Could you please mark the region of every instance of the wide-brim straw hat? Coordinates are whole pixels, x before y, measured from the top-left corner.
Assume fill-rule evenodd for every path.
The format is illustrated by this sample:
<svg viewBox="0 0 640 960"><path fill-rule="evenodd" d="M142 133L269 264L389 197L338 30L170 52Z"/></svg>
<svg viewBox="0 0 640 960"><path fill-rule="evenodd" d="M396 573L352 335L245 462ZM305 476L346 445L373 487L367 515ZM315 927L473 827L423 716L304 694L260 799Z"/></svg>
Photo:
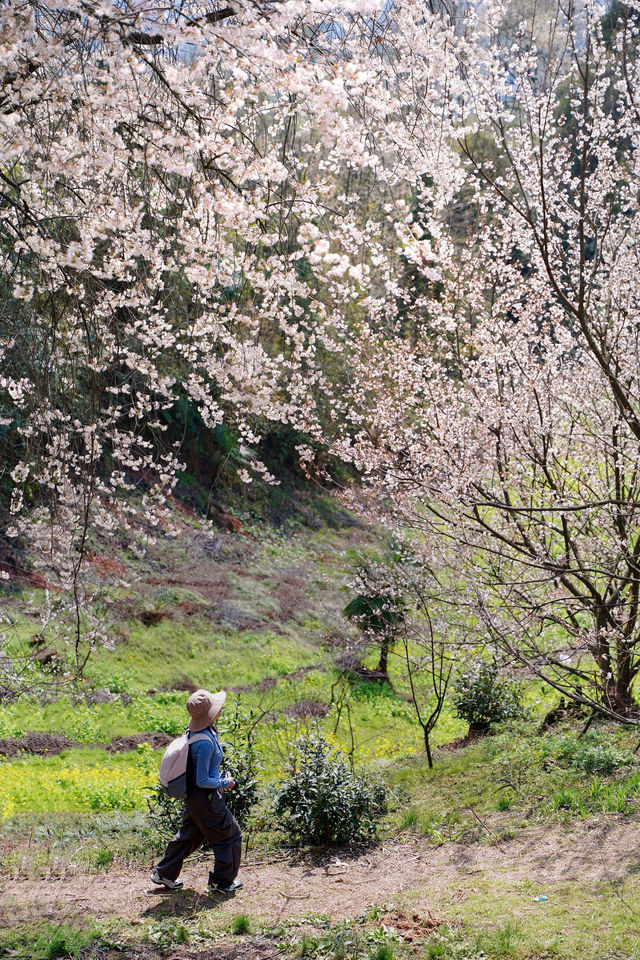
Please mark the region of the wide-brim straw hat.
<svg viewBox="0 0 640 960"><path fill-rule="evenodd" d="M203 689L199 689L192 693L187 702L186 707L191 717L188 728L191 732L197 732L205 729L212 724L222 709L226 698L226 691L220 691L213 693Z"/></svg>

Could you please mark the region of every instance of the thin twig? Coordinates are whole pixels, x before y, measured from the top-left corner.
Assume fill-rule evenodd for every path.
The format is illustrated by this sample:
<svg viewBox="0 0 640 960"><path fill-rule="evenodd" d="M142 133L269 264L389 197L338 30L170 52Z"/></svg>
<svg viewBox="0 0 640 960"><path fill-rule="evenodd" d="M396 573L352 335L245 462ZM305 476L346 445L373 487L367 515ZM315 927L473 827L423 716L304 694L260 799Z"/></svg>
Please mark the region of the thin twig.
<svg viewBox="0 0 640 960"><path fill-rule="evenodd" d="M609 871L603 857L601 857L601 862L610 885L613 892L620 901L630 912L633 916L640 917L640 913L627 902L622 896L617 889L614 880Z"/></svg>
<svg viewBox="0 0 640 960"><path fill-rule="evenodd" d="M502 853L507 853L504 849L500 844L497 837L493 832L487 825L479 816L473 808L472 806L467 807L478 822L483 828L494 840L497 847Z"/></svg>

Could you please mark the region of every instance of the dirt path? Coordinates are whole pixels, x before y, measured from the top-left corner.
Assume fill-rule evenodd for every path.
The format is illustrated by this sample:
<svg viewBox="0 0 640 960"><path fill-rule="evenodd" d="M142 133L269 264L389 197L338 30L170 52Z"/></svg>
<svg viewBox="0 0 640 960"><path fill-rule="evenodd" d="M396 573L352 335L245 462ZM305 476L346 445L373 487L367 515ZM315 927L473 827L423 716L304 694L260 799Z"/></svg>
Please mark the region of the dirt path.
<svg viewBox="0 0 640 960"><path fill-rule="evenodd" d="M429 910L449 895L461 900L487 876L510 886L528 879L544 890L559 882L601 883L627 876L640 861L640 822L612 818L606 821L522 830L514 840L467 845L448 843L436 848L422 839L389 842L354 859L333 856L289 858L265 863L250 862L241 869L245 888L231 900L222 901L205 895L206 867L201 861L188 864L183 872L184 890L176 893L160 892L149 882L149 870L114 870L54 880L3 880L0 891L0 921L9 925L39 917L54 920L104 920L117 918L128 922L170 916L192 916L198 910L211 908L226 918L245 911L272 921L311 914L328 914L332 921L357 916L373 903L402 902L408 895L414 908Z"/></svg>

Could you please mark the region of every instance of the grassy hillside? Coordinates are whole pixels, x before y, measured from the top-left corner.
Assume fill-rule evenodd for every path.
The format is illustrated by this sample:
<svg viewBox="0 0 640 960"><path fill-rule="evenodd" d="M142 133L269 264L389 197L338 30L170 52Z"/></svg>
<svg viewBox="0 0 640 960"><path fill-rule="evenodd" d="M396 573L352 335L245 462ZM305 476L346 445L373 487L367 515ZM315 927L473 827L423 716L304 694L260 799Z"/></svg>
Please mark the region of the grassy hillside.
<svg viewBox="0 0 640 960"><path fill-rule="evenodd" d="M534 682L527 686L528 717L467 743L466 728L447 704L435 733L435 770L428 769L399 659L391 659L391 688L343 676L335 661L354 631L341 616L349 567L346 550L374 542L375 533L329 511L330 521L282 532L246 525L234 533L206 532L190 512L177 508L182 536L161 538L142 559L120 554L115 561L126 570L127 588L104 576L105 626L112 648L95 651L81 683L1 706L0 814L4 833L2 868L5 887L22 893L12 903L0 944L13 956L147 956L195 954L217 944L215 958L283 956L386 960L408 956L462 960L508 957L532 960L631 960L640 950L635 914L640 908L629 847L637 840L640 780L633 729L595 725L581 738L579 725L568 720L540 734L539 723L554 697ZM249 898L211 913L193 890L150 911L134 906L163 840L148 812L161 752L150 734L173 736L185 728L185 700L191 685L229 690L228 716L237 711L260 718L256 728L263 796L247 836L246 870L256 872ZM281 777L292 740L314 728L391 786L391 809L379 828L383 847L370 851L313 852L308 875L318 877L307 904L305 881L278 893L283 861L293 877L300 863L270 814L269 790ZM39 595L31 589L7 593L2 609L13 630L14 650L30 650ZM44 742L22 739L32 730L57 736L41 754L20 753L20 746ZM100 905L134 876L132 907ZM79 882L90 891L80 914L72 894ZM33 923L33 904L44 897L51 907ZM107 559L96 554L91 562L104 573ZM345 872L345 886L335 888L335 870ZM554 849L562 869L550 870ZM70 899L46 899L56 889ZM364 870L362 881L346 879Z"/></svg>

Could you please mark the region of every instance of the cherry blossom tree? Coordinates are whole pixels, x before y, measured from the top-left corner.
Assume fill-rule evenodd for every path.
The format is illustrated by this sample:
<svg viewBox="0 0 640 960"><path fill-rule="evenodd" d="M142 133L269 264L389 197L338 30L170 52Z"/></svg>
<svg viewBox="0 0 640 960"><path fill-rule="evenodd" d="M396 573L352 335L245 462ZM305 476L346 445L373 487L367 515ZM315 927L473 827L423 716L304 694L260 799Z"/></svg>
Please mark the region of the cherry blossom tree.
<svg viewBox="0 0 640 960"><path fill-rule="evenodd" d="M398 214L404 218L406 183L429 176L425 192L443 202L455 186L456 174L443 147L443 119L436 94L457 76L446 42L449 28L440 17L418 9L422 30L408 70L398 57L415 27L414 7L398 8L392 19L376 4L308 2L226 4L197 0L182 3L13 0L0 6L0 247L3 268L0 292L0 432L4 529L3 576L9 576L25 550L50 598L40 609L44 626L72 648L75 674L94 645L106 639L95 616L97 586L86 561L90 548L127 536L132 524L148 533L170 521L162 508L180 465L180 449L166 441L166 413L179 399L197 407L207 427L231 423L243 448L255 447L265 423L284 422L316 443L323 435L323 423L338 416L332 366L343 368L343 345L365 317L379 326L394 308L395 245L386 242ZM242 477L273 479L258 459L249 455Z"/></svg>
<svg viewBox="0 0 640 960"><path fill-rule="evenodd" d="M432 559L455 572L457 602L468 610L469 632L496 643L560 692L601 713L632 721L638 716L632 688L640 666L640 500L640 358L638 337L640 217L637 193L640 77L638 50L640 6L633 2L606 9L600 4L557 4L551 17L537 27L548 32L543 63L535 43L536 30L520 29L517 43L506 49L503 42L504 5L489 2L456 45L464 91L458 89L449 108L460 118L454 137L466 173L464 234L457 219L418 202L401 239L424 282L411 307L421 335L409 341L396 326L367 330L347 404L353 426L337 444L366 474L384 481L396 513L423 531Z"/></svg>

